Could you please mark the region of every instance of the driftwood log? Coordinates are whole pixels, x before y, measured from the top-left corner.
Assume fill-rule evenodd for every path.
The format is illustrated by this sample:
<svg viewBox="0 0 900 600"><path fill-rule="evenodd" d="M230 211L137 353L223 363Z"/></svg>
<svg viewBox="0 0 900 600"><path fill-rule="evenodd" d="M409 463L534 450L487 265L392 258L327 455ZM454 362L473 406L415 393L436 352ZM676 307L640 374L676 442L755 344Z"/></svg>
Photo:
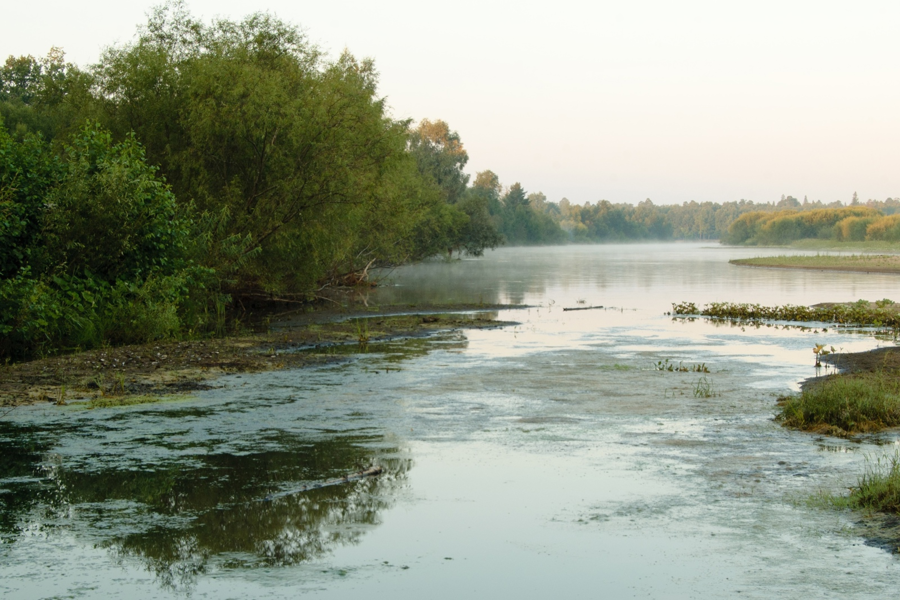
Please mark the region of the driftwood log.
<svg viewBox="0 0 900 600"><path fill-rule="evenodd" d="M279 492L266 496L262 501L269 502L278 498L294 495L316 489L343 484L364 479L370 477L378 476L384 472L382 466L373 466L368 468L343 477L332 479L317 483L309 484L293 490Z"/></svg>
<svg viewBox="0 0 900 600"><path fill-rule="evenodd" d="M577 307L563 308L563 311L579 311L597 309L602 309L605 307L603 306L591 306L589 307Z"/></svg>

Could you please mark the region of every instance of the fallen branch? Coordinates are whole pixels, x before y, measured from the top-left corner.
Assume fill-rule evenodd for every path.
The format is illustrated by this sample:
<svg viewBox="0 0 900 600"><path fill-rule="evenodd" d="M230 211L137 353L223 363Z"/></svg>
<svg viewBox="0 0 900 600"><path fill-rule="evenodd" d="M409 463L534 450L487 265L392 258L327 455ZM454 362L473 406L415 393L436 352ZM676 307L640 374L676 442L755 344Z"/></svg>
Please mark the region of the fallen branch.
<svg viewBox="0 0 900 600"><path fill-rule="evenodd" d="M379 475L383 473L383 468L379 466L373 466L369 468L352 474L318 483L310 484L294 490L280 492L268 495L261 501L269 502L275 499L298 494L316 489L352 482Z"/></svg>
<svg viewBox="0 0 900 600"><path fill-rule="evenodd" d="M605 307L603 306L591 306L589 307L579 307L563 308L563 311L578 311L598 309L602 309Z"/></svg>

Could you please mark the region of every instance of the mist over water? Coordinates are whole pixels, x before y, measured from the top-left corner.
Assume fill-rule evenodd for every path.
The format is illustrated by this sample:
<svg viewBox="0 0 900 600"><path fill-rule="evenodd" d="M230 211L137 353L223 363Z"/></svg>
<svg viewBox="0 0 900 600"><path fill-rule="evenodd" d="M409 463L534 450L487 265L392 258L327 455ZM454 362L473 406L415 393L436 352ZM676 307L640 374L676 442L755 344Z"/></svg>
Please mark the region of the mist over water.
<svg viewBox="0 0 900 600"><path fill-rule="evenodd" d="M92 411L46 406L19 408L0 421L0 594L7 598L192 597L503 597L542 598L563 593L577 597L724 598L877 598L894 594L900 569L895 555L865 543L851 515L811 508L804 501L819 490L836 492L853 484L866 456L894 446L896 435L856 443L784 430L772 421L776 398L815 373L812 346L821 342L849 352L894 343L869 334L840 329L735 326L667 317L672 302L741 301L776 305L896 298L896 276L756 269L729 266L728 259L765 254L766 250L721 248L707 243L500 249L483 258L421 264L394 270L368 296L369 303L519 303L530 308L498 312L500 318L520 323L503 329L443 333L432 338L390 341L335 367L225 377L217 388L180 403ZM352 472L373 463L386 467L383 477L262 502L266 495ZM657 371L659 361L707 368L710 373Z"/></svg>

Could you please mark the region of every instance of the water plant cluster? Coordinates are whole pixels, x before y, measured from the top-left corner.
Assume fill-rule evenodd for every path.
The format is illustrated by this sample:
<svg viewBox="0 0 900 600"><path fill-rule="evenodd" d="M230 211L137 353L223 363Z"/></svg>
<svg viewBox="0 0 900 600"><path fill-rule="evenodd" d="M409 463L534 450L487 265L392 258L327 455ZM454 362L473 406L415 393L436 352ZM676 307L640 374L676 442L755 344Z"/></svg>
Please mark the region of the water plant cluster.
<svg viewBox="0 0 900 600"><path fill-rule="evenodd" d="M787 305L775 306L765 306L758 304L722 302L709 303L701 310L692 302L673 303L673 315L698 315L724 319L758 321L762 320L812 322L831 322L845 325L885 327L893 329L900 329L900 313L892 300L884 299L873 303L863 300L847 304L833 304L810 306Z"/></svg>
<svg viewBox="0 0 900 600"><path fill-rule="evenodd" d="M710 372L705 363L701 363L690 365L685 365L680 360L678 364L665 359L653 364L656 371L680 372L687 372L708 373Z"/></svg>

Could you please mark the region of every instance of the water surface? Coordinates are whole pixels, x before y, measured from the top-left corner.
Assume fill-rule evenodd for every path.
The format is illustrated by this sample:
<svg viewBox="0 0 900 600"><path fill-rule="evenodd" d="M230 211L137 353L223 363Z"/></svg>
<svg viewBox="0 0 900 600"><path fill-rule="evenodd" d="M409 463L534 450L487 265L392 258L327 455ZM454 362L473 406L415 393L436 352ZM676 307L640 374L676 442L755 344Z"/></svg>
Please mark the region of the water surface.
<svg viewBox="0 0 900 600"><path fill-rule="evenodd" d="M867 453L883 453L893 436L856 443L783 430L772 421L775 399L814 373L812 346L820 342L849 352L892 343L869 334L831 328L749 327L670 318L671 302L741 301L783 305L896 297L896 276L740 268L726 260L766 252L693 244L500 249L480 259L422 264L396 270L368 299L370 303L522 302L532 307L498 314L521 324L503 329L444 333L433 338L390 342L337 366L222 378L220 386L185 402L90 411L48 406L20 408L0 420L0 594L7 598L182 597L237 598L260 597L543 597L563 593L578 597L721 598L868 598L893 596L900 569L895 555L864 543L852 515L810 508L804 500L818 490L838 491L853 484ZM372 464L385 466L385 476L264 501L266 495L347 474ZM658 371L655 364L706 365L710 373ZM563 311L591 305L601 310Z"/></svg>

